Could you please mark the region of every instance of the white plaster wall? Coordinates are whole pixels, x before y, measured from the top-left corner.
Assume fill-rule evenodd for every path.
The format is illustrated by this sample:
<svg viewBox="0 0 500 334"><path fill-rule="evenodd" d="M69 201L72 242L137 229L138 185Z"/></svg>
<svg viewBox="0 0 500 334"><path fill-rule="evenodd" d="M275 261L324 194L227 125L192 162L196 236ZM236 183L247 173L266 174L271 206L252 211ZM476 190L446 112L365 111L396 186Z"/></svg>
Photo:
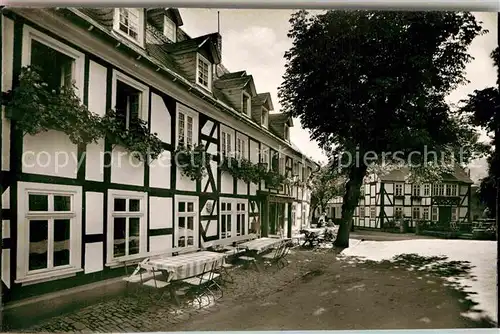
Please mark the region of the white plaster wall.
<svg viewBox="0 0 500 334"><path fill-rule="evenodd" d="M172 242L172 235L162 235L160 236L151 236L150 239L150 252L154 253L155 252L161 252L172 248L173 243Z"/></svg>
<svg viewBox="0 0 500 334"><path fill-rule="evenodd" d="M387 193L391 193L392 194L394 190L394 185L391 183L387 183L383 185L385 186L384 187Z"/></svg>
<svg viewBox="0 0 500 334"><path fill-rule="evenodd" d="M239 179L237 181L237 193L240 195L247 195L248 193L248 188L247 183Z"/></svg>
<svg viewBox="0 0 500 334"><path fill-rule="evenodd" d="M404 187L404 194L411 194L411 186L412 188L411 184L406 184L405 182Z"/></svg>
<svg viewBox="0 0 500 334"><path fill-rule="evenodd" d="M85 195L86 202L85 209L86 220L85 223L85 232L87 235L92 234L102 234L104 225L103 216L104 194L97 192L86 192Z"/></svg>
<svg viewBox="0 0 500 334"><path fill-rule="evenodd" d="M411 209L411 207L404 207L403 210L404 216L409 218L412 217L411 212L412 214Z"/></svg>
<svg viewBox="0 0 500 334"><path fill-rule="evenodd" d="M208 228L206 232L206 236L209 237L216 236L218 231L217 230L217 223L219 223L215 220L212 220L208 226ZM248 231L248 226L246 230Z"/></svg>
<svg viewBox="0 0 500 334"><path fill-rule="evenodd" d="M221 175L221 192L225 194L233 194L234 188L233 181L233 177L227 172L223 172Z"/></svg>
<svg viewBox="0 0 500 334"><path fill-rule="evenodd" d="M249 145L250 149L249 150L249 160L253 163L255 164L259 162L259 147L258 143L252 140L250 140Z"/></svg>
<svg viewBox="0 0 500 334"><path fill-rule="evenodd" d="M459 210L458 215L459 213L459 218L467 218L468 209L466 207L464 208L465 207L460 207Z"/></svg>
<svg viewBox="0 0 500 334"><path fill-rule="evenodd" d="M212 154L217 154L217 145L214 143L208 143L208 146L206 148L207 153Z"/></svg>
<svg viewBox="0 0 500 334"><path fill-rule="evenodd" d="M173 202L172 198L150 197L150 211L149 215L150 221L150 229L155 229L172 228L172 218Z"/></svg>
<svg viewBox="0 0 500 334"><path fill-rule="evenodd" d="M77 145L73 144L65 133L53 130L46 131L33 136L29 135L25 135L23 139L23 151L22 172L27 173L55 176L70 178L76 178L77 174L78 161L77 150Z"/></svg>
<svg viewBox="0 0 500 334"><path fill-rule="evenodd" d="M107 68L93 61L90 61L89 66L88 106L89 111L97 114L101 117L105 115L106 111L107 73Z"/></svg>
<svg viewBox="0 0 500 334"><path fill-rule="evenodd" d="M411 197L409 195L405 195L404 202L405 205L411 205Z"/></svg>
<svg viewBox="0 0 500 334"><path fill-rule="evenodd" d="M388 206L384 207L385 212L387 216L392 217L394 214L394 207L392 206Z"/></svg>
<svg viewBox="0 0 500 334"><path fill-rule="evenodd" d="M182 170L178 168L176 168L176 188L177 190L188 191L196 191L196 181L192 181L188 176L183 175Z"/></svg>
<svg viewBox="0 0 500 334"><path fill-rule="evenodd" d="M171 152L165 150L157 159L151 162L150 167L150 175L149 177L150 187L157 188L170 189L171 185Z"/></svg>
<svg viewBox="0 0 500 334"><path fill-rule="evenodd" d="M84 273L87 274L102 271L104 267L103 258L103 242L98 242L94 243L89 243L85 244L85 256Z"/></svg>
<svg viewBox="0 0 500 334"><path fill-rule="evenodd" d="M460 186L460 195L466 195L468 191L468 186Z"/></svg>
<svg viewBox="0 0 500 334"><path fill-rule="evenodd" d="M120 146L115 146L112 151L111 168L111 182L118 184L125 184L130 185L143 186L144 180L144 163L131 156L128 151L124 148Z"/></svg>
<svg viewBox="0 0 500 334"><path fill-rule="evenodd" d="M2 252L2 256L1 261L2 259L2 265L1 270L2 268L1 274L1 278L5 285L9 288L10 288L10 259L11 255L10 253L11 249L3 249Z"/></svg>
<svg viewBox="0 0 500 334"><path fill-rule="evenodd" d="M97 143L92 143L87 145L86 150L86 159L85 166L86 180L102 182L104 180L104 176L103 172L104 168L104 139L100 138Z"/></svg>
<svg viewBox="0 0 500 334"><path fill-rule="evenodd" d="M203 135L210 136L210 134L214 126L214 122L210 120L208 120L204 125L202 129L201 128L201 132Z"/></svg>
<svg viewBox="0 0 500 334"><path fill-rule="evenodd" d="M2 209L10 209L10 187L3 192L2 197Z"/></svg>
<svg viewBox="0 0 500 334"><path fill-rule="evenodd" d="M151 133L157 133L159 138L164 142L170 144L171 142L171 116L170 112L166 106L164 102L162 97L156 94L152 93L151 96Z"/></svg>

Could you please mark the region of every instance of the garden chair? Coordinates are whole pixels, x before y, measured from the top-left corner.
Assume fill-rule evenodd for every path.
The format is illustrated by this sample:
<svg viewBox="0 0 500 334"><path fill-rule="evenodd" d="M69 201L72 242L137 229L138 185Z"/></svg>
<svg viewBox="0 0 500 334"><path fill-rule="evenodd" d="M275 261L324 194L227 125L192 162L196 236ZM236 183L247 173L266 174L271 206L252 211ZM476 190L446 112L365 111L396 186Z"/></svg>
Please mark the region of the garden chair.
<svg viewBox="0 0 500 334"><path fill-rule="evenodd" d="M187 278L182 280L182 282L191 286L191 292L193 297L199 302L200 308L202 307L203 297L208 297L211 295L214 299L220 299L223 295L223 291L221 287L216 280L221 276L220 271L220 266L222 265L222 261L219 260L212 263L205 263L201 274L193 277ZM217 298L216 293L220 293L220 297Z"/></svg>
<svg viewBox="0 0 500 334"><path fill-rule="evenodd" d="M272 252L262 256L262 258L266 263L267 261L268 266L276 265L276 266L278 270L284 268L288 263L289 262L285 259L288 254L290 250L289 243L287 242L283 242Z"/></svg>

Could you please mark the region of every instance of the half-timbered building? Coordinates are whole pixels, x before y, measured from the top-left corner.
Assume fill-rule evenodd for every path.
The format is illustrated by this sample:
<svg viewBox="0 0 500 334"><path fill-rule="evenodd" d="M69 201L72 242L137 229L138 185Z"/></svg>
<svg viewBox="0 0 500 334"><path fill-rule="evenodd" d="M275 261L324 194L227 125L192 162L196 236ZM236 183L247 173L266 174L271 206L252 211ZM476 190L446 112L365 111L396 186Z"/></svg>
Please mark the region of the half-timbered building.
<svg viewBox="0 0 500 334"><path fill-rule="evenodd" d="M264 236L282 231L289 236L294 228L299 228L309 214L309 193L302 183L293 183L269 190L264 181L256 185L236 179L219 168L220 155L232 151L254 163L261 162L289 177L304 181L319 167L292 144L290 137L291 118L274 110L270 94L259 92L250 74L245 71L229 72L222 64L223 55L222 36L217 32L191 38L182 29L183 22L178 10L173 8L66 8L38 9L16 8L3 11L1 15L1 80L2 94L18 86L21 68L36 64L50 71L58 84L73 80L82 103L92 112L103 117L111 108L121 112L128 121L138 117L147 122L151 133L157 133L163 144L163 152L158 159L148 164L133 158L121 145L112 145L106 138L85 146L73 144L65 133L51 130L34 135L24 135L2 109L1 147L2 151L2 232L3 244L1 277L6 302L14 301L124 275L122 259L174 248L199 248L207 241L233 237L254 230ZM204 179L194 181L184 175L173 160L173 153L180 143L203 144L214 157Z"/></svg>

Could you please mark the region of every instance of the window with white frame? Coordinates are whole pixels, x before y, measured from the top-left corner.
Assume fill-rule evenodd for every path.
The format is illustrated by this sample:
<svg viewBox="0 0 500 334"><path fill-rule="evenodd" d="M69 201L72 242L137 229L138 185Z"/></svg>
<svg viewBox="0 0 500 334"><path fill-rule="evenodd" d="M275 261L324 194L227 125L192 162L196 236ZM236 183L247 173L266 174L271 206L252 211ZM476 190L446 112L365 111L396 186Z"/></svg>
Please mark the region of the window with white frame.
<svg viewBox="0 0 500 334"><path fill-rule="evenodd" d="M209 90L211 90L212 71L212 64L205 58L201 55L197 53L197 63L196 80L197 84Z"/></svg>
<svg viewBox="0 0 500 334"><path fill-rule="evenodd" d="M301 181L303 181L303 169L302 164L299 164L298 169L298 179Z"/></svg>
<svg viewBox="0 0 500 334"><path fill-rule="evenodd" d="M176 28L176 24L170 19L166 16L164 16L164 35L171 41L175 43L176 41L176 34L177 36Z"/></svg>
<svg viewBox="0 0 500 334"><path fill-rule="evenodd" d="M221 149L221 154L225 157L231 157L234 155L235 151L235 139L236 135L235 131L225 126L220 125L220 129L221 135L220 134L221 142L220 141Z"/></svg>
<svg viewBox="0 0 500 334"><path fill-rule="evenodd" d="M115 8L114 25L114 30L117 31L127 38L136 43L143 46L144 40L144 8Z"/></svg>
<svg viewBox="0 0 500 334"><path fill-rule="evenodd" d="M197 247L198 243L198 200L196 197L182 196L176 196L176 212L174 230L174 248L182 248Z"/></svg>
<svg viewBox="0 0 500 334"><path fill-rule="evenodd" d="M424 207L423 210L423 219L425 220L429 220L429 209L428 207Z"/></svg>
<svg viewBox="0 0 500 334"><path fill-rule="evenodd" d="M138 124L139 119L147 119L148 107L149 88L145 85L115 70L113 72L112 98L113 98L112 104L114 107L116 112L116 116L121 120L124 130Z"/></svg>
<svg viewBox="0 0 500 334"><path fill-rule="evenodd" d="M456 184L452 184L448 186L451 188L450 192L450 196L457 196L458 194L458 185Z"/></svg>
<svg viewBox="0 0 500 334"><path fill-rule="evenodd" d="M246 159L247 157L247 148L248 144L247 139L239 135L237 135L236 138L236 158L239 159Z"/></svg>
<svg viewBox="0 0 500 334"><path fill-rule="evenodd" d="M374 219L375 217L376 219L376 208L374 207L370 207L370 218Z"/></svg>
<svg viewBox="0 0 500 334"><path fill-rule="evenodd" d="M235 235L238 236L246 234L245 227L247 224L247 207L246 202L237 202L236 205L236 224Z"/></svg>
<svg viewBox="0 0 500 334"><path fill-rule="evenodd" d="M438 196L439 192L439 185L438 183L434 183L432 187L432 196Z"/></svg>
<svg viewBox="0 0 500 334"><path fill-rule="evenodd" d="M456 222L458 219L458 208L456 207L452 207L451 210L451 221Z"/></svg>
<svg viewBox="0 0 500 334"><path fill-rule="evenodd" d="M242 92L242 107L241 109L243 114L246 116L250 117L251 115L251 98L249 94L243 91Z"/></svg>
<svg viewBox="0 0 500 334"><path fill-rule="evenodd" d="M365 216L365 207L359 207L359 216L360 218L364 218Z"/></svg>
<svg viewBox="0 0 500 334"><path fill-rule="evenodd" d="M402 218L403 216L403 208L401 207L395 207L395 211L394 216L396 219Z"/></svg>
<svg viewBox="0 0 500 334"><path fill-rule="evenodd" d="M400 183L396 183L394 186L395 191L394 195L397 196L403 196L403 184Z"/></svg>
<svg viewBox="0 0 500 334"><path fill-rule="evenodd" d="M445 185L445 192L446 196L451 196L452 185L448 184L449 185Z"/></svg>
<svg viewBox="0 0 500 334"><path fill-rule="evenodd" d="M233 204L231 200L222 200L221 198L220 211L221 218L220 225L220 238L223 239L230 238L232 235L232 223L233 209L232 204Z"/></svg>
<svg viewBox="0 0 500 334"><path fill-rule="evenodd" d="M415 219L420 219L420 207L414 207L413 210L412 218Z"/></svg>
<svg viewBox="0 0 500 334"><path fill-rule="evenodd" d="M35 67L42 79L48 86L50 90L60 91L61 87L74 85L77 95L81 100L83 99L84 77L84 54L45 34L24 24L23 33L22 65Z"/></svg>
<svg viewBox="0 0 500 334"><path fill-rule="evenodd" d="M286 167L285 163L286 159L285 155L281 154L279 154L279 172L281 175L285 175Z"/></svg>
<svg viewBox="0 0 500 334"><path fill-rule="evenodd" d="M269 148L265 147L264 146L261 150L260 158L260 162L266 165L266 168L269 169L270 167L270 152Z"/></svg>
<svg viewBox="0 0 500 334"><path fill-rule="evenodd" d="M437 221L438 219L438 207L432 207L431 210L431 220L433 221Z"/></svg>
<svg viewBox="0 0 500 334"><path fill-rule="evenodd" d="M108 207L110 218L108 222L108 261L110 264L113 260L139 254L145 253L147 249L146 202L146 194L141 192L110 190L108 197Z"/></svg>
<svg viewBox="0 0 500 334"><path fill-rule="evenodd" d="M420 196L421 192L421 188L419 184L413 184L412 187L412 195L415 196Z"/></svg>
<svg viewBox="0 0 500 334"><path fill-rule="evenodd" d="M198 114L193 110L189 108L179 104L177 106L177 125L176 129L177 133L177 146L193 146L197 144L198 136L197 137Z"/></svg>
<svg viewBox="0 0 500 334"><path fill-rule="evenodd" d="M438 184L438 196L444 196L445 192L445 185L443 184Z"/></svg>
<svg viewBox="0 0 500 334"><path fill-rule="evenodd" d="M265 107L262 107L261 120L261 125L266 128L268 128L269 112Z"/></svg>
<svg viewBox="0 0 500 334"><path fill-rule="evenodd" d="M424 187L424 192L423 190L424 196L430 196L430 186L429 184L425 184Z"/></svg>
<svg viewBox="0 0 500 334"><path fill-rule="evenodd" d="M48 278L81 270L81 216L82 192L80 187L20 182L18 190L19 215L24 218L18 226L17 282L21 283L33 280L43 280L44 276Z"/></svg>

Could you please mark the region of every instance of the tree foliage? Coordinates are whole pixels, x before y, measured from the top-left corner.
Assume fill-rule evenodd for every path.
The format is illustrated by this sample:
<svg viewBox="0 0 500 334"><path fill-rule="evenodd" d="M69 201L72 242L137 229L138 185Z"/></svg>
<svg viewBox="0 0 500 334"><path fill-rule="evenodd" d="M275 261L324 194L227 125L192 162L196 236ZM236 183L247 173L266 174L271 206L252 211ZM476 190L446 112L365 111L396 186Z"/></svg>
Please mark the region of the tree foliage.
<svg viewBox="0 0 500 334"><path fill-rule="evenodd" d="M289 36L293 41L292 48L285 54L286 70L279 92L280 103L289 115L300 118L302 125L309 130L312 138L329 153L334 166L339 166L348 179L342 212L343 220L337 241L339 246L348 246L348 232L359 195L359 188L370 164L403 163L417 169L426 169L428 164L424 152L433 151L441 156L456 153L464 146L468 149L462 162L474 157L477 150L477 134L472 125L463 122L459 114L452 112L445 101L447 94L465 82L465 67L472 59L467 50L473 39L485 32L470 12L409 12L329 11L324 14L313 16L302 10L292 15ZM369 165L362 160L367 154L372 156ZM345 162L346 152L352 158Z"/></svg>
<svg viewBox="0 0 500 334"><path fill-rule="evenodd" d="M345 179L342 175L336 174L334 169L329 168L329 166L323 166L315 173L310 182L311 192L311 207L310 212L313 217L316 209L325 210L327 203L335 197L343 195Z"/></svg>

